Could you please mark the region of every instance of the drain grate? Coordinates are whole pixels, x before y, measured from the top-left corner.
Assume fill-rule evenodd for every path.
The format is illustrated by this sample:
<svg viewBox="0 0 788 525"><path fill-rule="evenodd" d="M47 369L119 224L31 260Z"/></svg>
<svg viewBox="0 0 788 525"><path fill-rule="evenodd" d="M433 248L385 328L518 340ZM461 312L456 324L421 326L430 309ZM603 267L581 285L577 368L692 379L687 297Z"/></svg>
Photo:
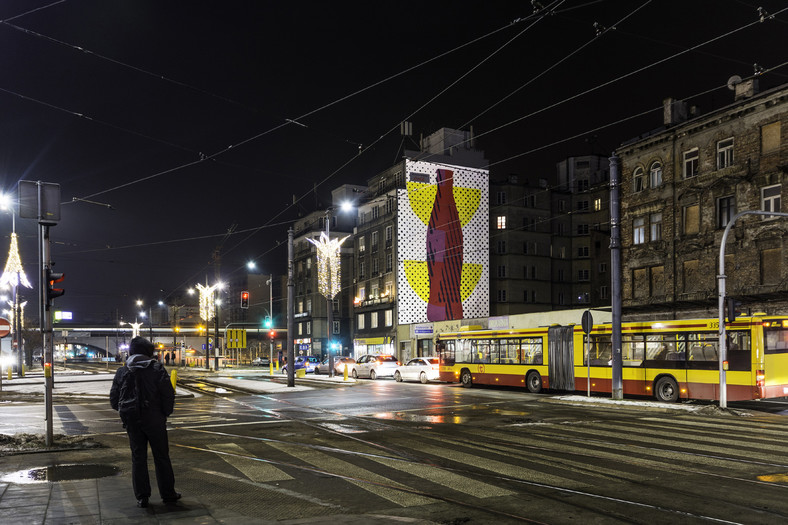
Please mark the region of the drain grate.
<svg viewBox="0 0 788 525"><path fill-rule="evenodd" d="M53 482L93 479L116 475L120 472L120 468L111 465L89 464L73 464L69 465L56 465L32 469L27 469L3 476L0 480L7 482L18 483Z"/></svg>

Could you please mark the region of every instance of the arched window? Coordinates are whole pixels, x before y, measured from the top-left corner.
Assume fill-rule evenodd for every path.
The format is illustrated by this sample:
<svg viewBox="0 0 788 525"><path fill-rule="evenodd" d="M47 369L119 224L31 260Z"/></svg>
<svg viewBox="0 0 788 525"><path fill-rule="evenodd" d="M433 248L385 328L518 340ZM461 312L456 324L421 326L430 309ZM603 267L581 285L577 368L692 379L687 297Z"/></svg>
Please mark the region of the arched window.
<svg viewBox="0 0 788 525"><path fill-rule="evenodd" d="M646 187L646 180L644 170L642 167L638 166L633 173L633 191L638 192L643 191Z"/></svg>
<svg viewBox="0 0 788 525"><path fill-rule="evenodd" d="M656 161L651 164L650 171L650 187L654 188L660 186L662 183L662 167L661 162Z"/></svg>

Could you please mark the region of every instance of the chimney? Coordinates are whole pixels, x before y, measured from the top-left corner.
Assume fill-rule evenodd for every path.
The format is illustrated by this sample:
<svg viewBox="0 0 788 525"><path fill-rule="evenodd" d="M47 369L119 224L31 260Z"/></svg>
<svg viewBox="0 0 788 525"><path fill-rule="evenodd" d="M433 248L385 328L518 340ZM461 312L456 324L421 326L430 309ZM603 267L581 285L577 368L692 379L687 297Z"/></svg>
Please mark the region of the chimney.
<svg viewBox="0 0 788 525"><path fill-rule="evenodd" d="M663 100L663 121L664 125L669 126L683 122L687 120L687 106L686 102L669 97Z"/></svg>
<svg viewBox="0 0 788 525"><path fill-rule="evenodd" d="M743 81L735 85L735 96L734 100L737 101L745 99L750 98L755 95L759 92L759 88L758 79L752 79Z"/></svg>

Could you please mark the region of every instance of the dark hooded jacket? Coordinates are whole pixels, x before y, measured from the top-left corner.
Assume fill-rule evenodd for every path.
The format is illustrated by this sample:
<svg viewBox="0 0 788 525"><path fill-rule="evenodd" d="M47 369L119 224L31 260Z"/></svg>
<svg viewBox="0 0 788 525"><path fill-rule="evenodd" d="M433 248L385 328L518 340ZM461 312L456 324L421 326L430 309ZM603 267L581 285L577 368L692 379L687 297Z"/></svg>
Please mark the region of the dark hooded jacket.
<svg viewBox="0 0 788 525"><path fill-rule="evenodd" d="M175 393L171 383L169 375L163 365L153 358L143 354L134 354L127 359L126 366L117 369L110 392L110 402L113 409L118 411L120 391L126 374L140 374L141 386L144 390L145 398L148 402L148 410L143 414L143 418L151 420L165 419L174 411L174 397Z"/></svg>

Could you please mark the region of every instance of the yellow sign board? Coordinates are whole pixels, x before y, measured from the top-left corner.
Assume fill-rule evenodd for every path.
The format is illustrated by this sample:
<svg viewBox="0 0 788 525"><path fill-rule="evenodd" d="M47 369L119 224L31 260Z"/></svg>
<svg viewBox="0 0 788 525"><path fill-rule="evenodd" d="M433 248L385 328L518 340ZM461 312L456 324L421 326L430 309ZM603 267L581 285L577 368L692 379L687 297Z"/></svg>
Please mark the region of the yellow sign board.
<svg viewBox="0 0 788 525"><path fill-rule="evenodd" d="M227 340L227 348L246 348L246 329L228 329L226 334Z"/></svg>

